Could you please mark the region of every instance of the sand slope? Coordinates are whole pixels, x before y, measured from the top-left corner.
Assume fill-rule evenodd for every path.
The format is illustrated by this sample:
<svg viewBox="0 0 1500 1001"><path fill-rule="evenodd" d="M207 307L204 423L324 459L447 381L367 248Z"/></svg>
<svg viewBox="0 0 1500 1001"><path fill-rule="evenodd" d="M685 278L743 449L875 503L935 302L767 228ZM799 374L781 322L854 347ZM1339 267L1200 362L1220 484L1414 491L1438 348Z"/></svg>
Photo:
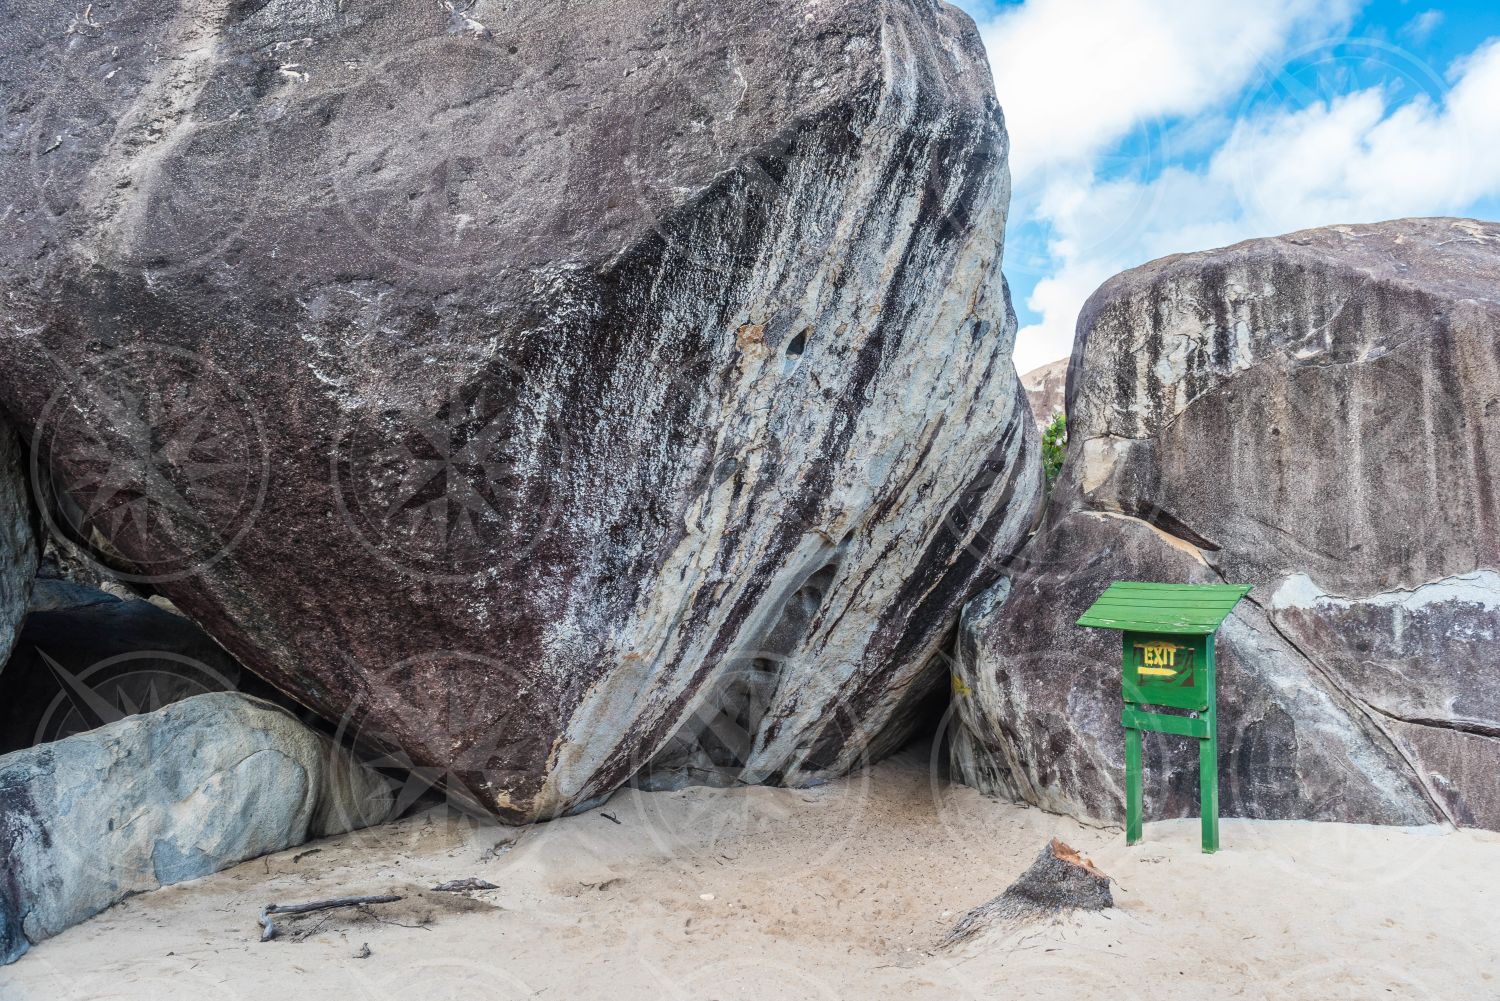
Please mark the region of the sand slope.
<svg viewBox="0 0 1500 1001"><path fill-rule="evenodd" d="M812 999L1213 998L1500 999L1500 835L1480 832L1410 831L1344 825L1226 821L1222 854L1202 856L1194 821L1148 824L1145 844L1127 850L1120 831L1092 829L933 780L927 757L913 752L851 779L804 791L761 789L618 795L601 811L516 831L440 811L254 861L208 878L136 897L44 944L0 974L3 1001L308 998L383 1001L547 998L670 1001ZM1117 880L1117 911L976 940L948 954L933 945L963 911L999 893L1053 834L1084 851ZM283 922L284 938L260 944L255 917L264 903L394 891L410 897L373 918L350 912ZM471 875L501 888L455 897L422 888Z"/></svg>

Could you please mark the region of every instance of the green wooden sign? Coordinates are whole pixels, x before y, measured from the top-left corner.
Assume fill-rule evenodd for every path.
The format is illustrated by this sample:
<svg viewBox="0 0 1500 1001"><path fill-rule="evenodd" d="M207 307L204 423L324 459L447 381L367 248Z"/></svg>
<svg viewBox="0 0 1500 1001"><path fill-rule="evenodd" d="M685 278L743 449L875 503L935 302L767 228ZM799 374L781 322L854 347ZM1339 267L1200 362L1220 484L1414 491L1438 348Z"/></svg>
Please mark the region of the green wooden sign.
<svg viewBox="0 0 1500 1001"><path fill-rule="evenodd" d="M1141 841L1142 815L1142 731L1153 731L1199 739L1200 786L1203 852L1213 853L1219 846L1219 820L1214 633L1239 600L1252 590L1248 585L1183 585L1118 582L1111 585L1078 621L1079 626L1118 630L1123 633L1122 718L1126 741L1126 781L1127 845ZM1162 712L1157 709L1181 710L1185 712Z"/></svg>

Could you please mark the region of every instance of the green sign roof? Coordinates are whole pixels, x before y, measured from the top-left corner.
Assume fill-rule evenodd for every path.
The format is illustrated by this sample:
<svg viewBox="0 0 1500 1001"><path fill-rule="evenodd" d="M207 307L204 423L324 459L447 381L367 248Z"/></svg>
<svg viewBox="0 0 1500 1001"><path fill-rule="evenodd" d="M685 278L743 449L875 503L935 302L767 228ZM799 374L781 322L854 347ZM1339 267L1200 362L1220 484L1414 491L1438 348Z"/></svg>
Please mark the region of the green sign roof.
<svg viewBox="0 0 1500 1001"><path fill-rule="evenodd" d="M1198 585L1116 582L1110 586L1077 622L1080 626L1108 629L1186 635L1204 635L1213 633L1228 615L1238 601L1253 590L1249 585Z"/></svg>

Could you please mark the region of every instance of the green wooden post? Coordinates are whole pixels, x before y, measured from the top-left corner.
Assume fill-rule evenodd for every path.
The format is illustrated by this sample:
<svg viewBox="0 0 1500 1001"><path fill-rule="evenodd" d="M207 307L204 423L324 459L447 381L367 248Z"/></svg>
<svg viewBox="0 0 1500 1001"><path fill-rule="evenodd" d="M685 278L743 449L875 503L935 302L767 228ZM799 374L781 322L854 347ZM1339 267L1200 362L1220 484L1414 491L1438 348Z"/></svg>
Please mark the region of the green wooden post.
<svg viewBox="0 0 1500 1001"><path fill-rule="evenodd" d="M1219 797L1218 748L1216 710L1216 686L1213 637L1209 636L1206 646L1205 669L1209 691L1215 695L1209 701L1205 714L1208 735L1199 741L1200 793L1200 810L1202 830L1202 849L1204 853L1215 853L1219 847Z"/></svg>
<svg viewBox="0 0 1500 1001"><path fill-rule="evenodd" d="M1217 757L1217 738L1211 737L1199 741L1202 848L1204 853L1217 852L1219 845L1219 823Z"/></svg>
<svg viewBox="0 0 1500 1001"><path fill-rule="evenodd" d="M1126 801L1127 823L1126 829L1127 845L1134 845L1142 839L1143 778L1142 773L1142 731L1134 727L1125 727L1126 753Z"/></svg>
<svg viewBox="0 0 1500 1001"><path fill-rule="evenodd" d="M1236 585L1173 585L1119 582L1113 584L1077 622L1081 626L1120 630L1123 635L1122 711L1126 764L1126 844L1136 845L1142 838L1143 790L1142 731L1151 731L1195 738L1198 742L1202 847L1206 854L1219 848L1219 801L1214 632L1251 587Z"/></svg>

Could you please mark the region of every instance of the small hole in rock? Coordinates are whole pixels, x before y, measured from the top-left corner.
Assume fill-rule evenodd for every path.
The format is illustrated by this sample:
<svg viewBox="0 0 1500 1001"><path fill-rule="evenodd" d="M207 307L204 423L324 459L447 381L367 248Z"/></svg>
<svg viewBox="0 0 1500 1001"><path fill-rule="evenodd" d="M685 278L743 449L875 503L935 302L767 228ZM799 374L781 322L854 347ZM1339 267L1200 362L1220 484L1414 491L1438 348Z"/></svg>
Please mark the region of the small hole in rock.
<svg viewBox="0 0 1500 1001"><path fill-rule="evenodd" d="M789 373L796 368L805 349L810 329L809 327L795 335L788 343L785 350L784 372Z"/></svg>

